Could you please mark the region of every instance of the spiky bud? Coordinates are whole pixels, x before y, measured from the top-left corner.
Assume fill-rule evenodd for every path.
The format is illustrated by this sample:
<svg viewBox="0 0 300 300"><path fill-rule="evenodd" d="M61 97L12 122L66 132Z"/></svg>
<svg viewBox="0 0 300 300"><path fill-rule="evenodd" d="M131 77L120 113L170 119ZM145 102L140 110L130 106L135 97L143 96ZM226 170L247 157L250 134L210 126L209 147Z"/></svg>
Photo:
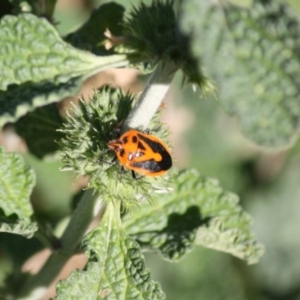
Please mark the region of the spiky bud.
<svg viewBox="0 0 300 300"><path fill-rule="evenodd" d="M82 98L77 106L74 105L72 109L68 114L65 122L61 130L66 136L59 142L62 150L61 154L64 165L64 170L70 170L74 172L78 175L89 177L89 187L93 187L100 193L105 201L122 200L126 206L141 198L150 198L151 192L153 193L155 189L162 190L160 183L165 182L165 180L156 179L146 177L141 180L133 181L130 172L120 173L120 166L118 161L112 163L114 156L114 152L108 149L107 143L111 139L115 139L115 129L119 128L131 109L134 101L134 97L128 93L124 94L119 90L107 86L99 90L95 91L93 97L86 102ZM164 136L166 131L160 131ZM160 127L156 125L156 130ZM155 185L152 183L155 180Z"/></svg>
<svg viewBox="0 0 300 300"><path fill-rule="evenodd" d="M130 60L134 63L138 63L142 62L144 67L146 66L147 71L152 70L157 63L168 64L170 63L183 71L185 77L184 82L187 83L197 84L203 91L212 91L213 87L204 74L200 64L192 54L190 50L190 38L181 32L178 24L179 20L174 8L174 1L170 0L153 0L151 4L147 5L142 2L136 7L134 7L123 24L123 32L124 36L121 43L116 47L117 51L122 53L127 52Z"/></svg>

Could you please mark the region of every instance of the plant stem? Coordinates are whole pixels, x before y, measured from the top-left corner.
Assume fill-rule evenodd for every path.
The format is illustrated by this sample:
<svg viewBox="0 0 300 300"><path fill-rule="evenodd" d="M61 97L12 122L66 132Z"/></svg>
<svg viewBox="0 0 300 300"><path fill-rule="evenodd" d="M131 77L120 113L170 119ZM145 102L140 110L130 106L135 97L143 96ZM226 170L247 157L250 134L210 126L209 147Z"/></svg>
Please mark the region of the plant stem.
<svg viewBox="0 0 300 300"><path fill-rule="evenodd" d="M53 250L57 249L59 247L60 243L58 239L51 233L47 232L47 229L42 225L44 224L39 224L39 227L37 231L35 232L34 237L40 241L45 247L46 248L50 248Z"/></svg>
<svg viewBox="0 0 300 300"><path fill-rule="evenodd" d="M174 63L170 62L159 62L154 72L150 78L145 88L141 94L137 102L131 111L124 123L123 131L127 131L128 129L133 128L141 130L145 130L147 128L148 124L162 102L168 90L178 68Z"/></svg>
<svg viewBox="0 0 300 300"><path fill-rule="evenodd" d="M17 299L37 300L41 299L46 292L49 286L57 276L67 261L74 255L81 240L91 222L98 211L96 209L100 200L97 194L93 195L93 189L90 189L85 192L66 229L61 239L61 248L59 251L53 252L43 267L37 274L30 278L21 291L20 295Z"/></svg>

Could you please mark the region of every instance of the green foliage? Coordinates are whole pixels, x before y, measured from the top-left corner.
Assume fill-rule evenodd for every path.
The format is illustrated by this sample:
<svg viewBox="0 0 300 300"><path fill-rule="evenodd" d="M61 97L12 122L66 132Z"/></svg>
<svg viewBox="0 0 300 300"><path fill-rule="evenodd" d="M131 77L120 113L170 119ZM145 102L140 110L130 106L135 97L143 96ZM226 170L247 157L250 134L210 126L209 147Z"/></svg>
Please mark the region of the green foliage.
<svg viewBox="0 0 300 300"><path fill-rule="evenodd" d="M173 31L176 25L176 21L175 10L174 12L172 1L166 0L168 1L155 1L150 5L146 5L145 3L141 2L138 7L134 7L127 18L124 23L124 34L129 41L129 46L138 53L141 53L145 56L143 60L153 60L153 57L157 57L157 59L163 59L167 60L171 58L177 59L178 53L172 53L177 51L179 51L176 46Z"/></svg>
<svg viewBox="0 0 300 300"><path fill-rule="evenodd" d="M5 90L9 84L20 84L28 81L39 82L46 79L55 78L56 76L69 75L69 78L75 77L77 71L77 75L91 66L94 57L88 53L80 52L71 47L62 41L55 29L45 20L41 19L29 14L24 14L19 16L6 16L1 21L1 38L5 43L6 46L1 48L1 55L2 59L1 64L2 69L1 86L1 90ZM35 51L35 55L32 55L31 50L34 46ZM76 72L70 74L76 68ZM58 79L57 82L62 81Z"/></svg>
<svg viewBox="0 0 300 300"><path fill-rule="evenodd" d="M25 164L21 157L13 153L5 153L1 147L0 150L0 164L1 168L0 173L0 180L1 184L0 195L0 205L1 209L0 220L0 232L8 232L23 235L30 238L37 229L37 227L35 223L31 221L31 216L33 212L29 199L30 195L35 184L35 175L32 169L25 165Z"/></svg>
<svg viewBox="0 0 300 300"><path fill-rule="evenodd" d="M125 233L120 220L120 205L114 207L113 203L109 203L104 217L100 225L95 229L86 237L84 242L87 254L90 259L85 271L74 271L66 281L61 281L57 286L57 299L100 299L102 298L119 300L124 299L166 299L159 284L151 280L149 270L146 269L144 259L142 255L138 244Z"/></svg>
<svg viewBox="0 0 300 300"><path fill-rule="evenodd" d="M299 93L299 83L297 80L300 69L299 57L298 56L300 44L299 42L300 34L300 29L299 22L293 11L285 4L275 1L262 3L255 1L251 10L245 11L241 9L229 9L225 10L226 19L228 23L231 34L235 42L237 59L241 61L244 69L247 73L247 80L255 98L249 103L253 110L248 111L246 115L259 115L253 120L248 117L241 121L246 135L247 135L257 143L268 146L280 146L288 144L294 137L298 130L300 107L297 100L297 96ZM239 110L236 106L235 111L239 114ZM260 41L263 36L263 42Z"/></svg>
<svg viewBox="0 0 300 300"><path fill-rule="evenodd" d="M79 48L83 50L87 50L95 54L104 54L109 52L104 48L104 43L107 38L104 36L104 32L108 29L113 35L118 36L122 36L122 28L121 23L123 19L124 9L121 5L112 2L101 5L93 11L90 17L86 23L81 26L77 31L70 34L64 39L75 47Z"/></svg>
<svg viewBox="0 0 300 300"><path fill-rule="evenodd" d="M16 13L27 12L33 12L35 7L36 9L38 6L38 1L34 0L29 0L25 1L21 0L9 0L9 2L13 5L15 14ZM37 12L36 10L35 12Z"/></svg>
<svg viewBox="0 0 300 300"><path fill-rule="evenodd" d="M248 9L231 6L225 7L223 14L221 7L214 6L207 1L200 1L191 0L183 2L183 10L182 27L184 32L192 35L192 43L191 47L195 56L201 59L210 75L218 81L219 99L228 112L238 117L245 135L258 145L269 147L282 147L289 146L294 141L298 131L299 117L300 110L297 99L299 91L299 84L297 80L300 69L298 53L299 49L299 22L297 17L287 4L280 1L255 1L252 7Z"/></svg>
<svg viewBox="0 0 300 300"><path fill-rule="evenodd" d="M44 19L38 18L30 14L24 14L17 16L6 16L1 20L0 27L0 38L5 44L0 50L0 64L1 70L0 79L0 127L7 122L11 122L30 111L38 107L55 102L60 101L67 96L75 94L84 80L93 74L109 67L116 67L127 63L124 56L97 57L87 52L80 51L65 43L59 36L56 30Z"/></svg>
<svg viewBox="0 0 300 300"><path fill-rule="evenodd" d="M11 2L11 3L13 7L13 13L16 14L25 13L29 13L29 12L37 16L46 16L51 19L57 0L50 0L43 2L44 1L34 0L4 0Z"/></svg>
<svg viewBox="0 0 300 300"><path fill-rule="evenodd" d="M124 217L124 225L128 232L145 248L150 248L159 252L167 259L172 261L176 261L180 259L196 245L200 245L230 253L233 255L246 260L249 264L257 262L263 252L263 246L257 243L250 229L251 219L238 205L238 199L236 195L224 192L215 180L199 176L198 171L193 170L181 172L174 178L174 191L154 197L154 206L147 203L141 204L141 209L129 214Z"/></svg>
<svg viewBox="0 0 300 300"><path fill-rule="evenodd" d="M144 62L149 62L154 65L158 62L168 63L173 62L175 66L183 71L186 77L185 81L191 83L196 84L204 91L212 91L212 86L208 79L204 76L201 64L197 64L195 57L189 52L189 39L178 30L177 19L176 12L174 8L174 2L171 0L154 0L149 6L141 2L138 7L134 7L123 23L125 40L126 38L125 48L129 53L129 57L133 62L141 60Z"/></svg>
<svg viewBox="0 0 300 300"><path fill-rule="evenodd" d="M159 253L168 262L178 262L198 245L234 255L250 264L258 262L263 252L263 246L257 242L251 229L252 218L242 208L236 195L223 190L217 180L202 176L195 169L179 172L171 170L166 175L156 178L148 176L133 180L128 169L123 175L114 153L108 149L107 142L118 137L117 128L123 133L130 112L140 118L146 117L132 107L137 103L142 106L146 98L156 109L168 90L176 70L182 70L185 83L197 84L202 92L213 89L207 74L215 81L217 95L222 105L239 119L246 136L258 144L270 147L288 146L295 137L298 127L299 106L297 102L298 88L298 52L299 29L298 20L286 5L280 2L256 0L252 8L242 9L229 5L224 7L205 0L178 1L178 11L172 0L154 0L149 4L141 3L127 12L120 4L110 3L100 6L80 28L62 39L51 21L56 1L27 1L11 0L18 15L3 16L0 23L0 126L13 121L17 133L26 140L29 152L41 159L58 152L65 170L72 171L75 176L88 178L81 195L73 214L65 228L60 227L61 236L55 237L51 221L34 213L29 200L35 181L34 173L17 154L7 154L0 150L0 231L31 237L38 230L36 236L41 242L55 250L39 272L20 284L19 299L40 299L44 297L42 286L50 285L67 260L76 253L81 245L86 252L88 263L83 271L74 271L68 279L57 285L57 299L165 299L164 294L159 284L152 281L150 271L146 269L142 250L149 249ZM90 99L80 99L69 111L65 118L61 117L56 105L66 97L77 93L85 80L101 70L129 66L156 68L144 91L138 96L107 86L95 91ZM150 124L152 133L166 141L168 133L155 115ZM49 198L58 196L41 183L32 199L37 208L44 192ZM95 216L102 216L100 224L84 237ZM239 294L244 300L244 288L235 286ZM106 43L112 43L113 49L105 50ZM208 133L212 122L203 126ZM226 289L222 287L215 295L221 295ZM112 36L103 35L107 27ZM41 223L34 222L35 217L40 217ZM50 21L37 17L45 15ZM202 267L204 273L211 268ZM12 278L12 286L17 285ZM45 172L48 181L51 177Z"/></svg>
<svg viewBox="0 0 300 300"><path fill-rule="evenodd" d="M109 164L105 163L110 161L113 156L108 154L107 142L116 136L112 133L125 118L130 110L133 99L129 94L123 95L121 90L114 90L107 85L99 90L95 91L93 97L86 102L82 98L77 106L74 105L72 111L70 111L61 130L66 136L61 142L63 160L66 170L72 170L80 175L97 176L97 173L103 169L106 169Z"/></svg>
<svg viewBox="0 0 300 300"><path fill-rule="evenodd" d="M57 141L63 137L63 134L57 130L62 126L63 119L60 115L56 104L50 104L37 109L34 111L29 113L25 116L19 119L15 125L16 130L19 135L24 138L31 153L38 157L38 158L42 158L47 155L56 152L59 148Z"/></svg>

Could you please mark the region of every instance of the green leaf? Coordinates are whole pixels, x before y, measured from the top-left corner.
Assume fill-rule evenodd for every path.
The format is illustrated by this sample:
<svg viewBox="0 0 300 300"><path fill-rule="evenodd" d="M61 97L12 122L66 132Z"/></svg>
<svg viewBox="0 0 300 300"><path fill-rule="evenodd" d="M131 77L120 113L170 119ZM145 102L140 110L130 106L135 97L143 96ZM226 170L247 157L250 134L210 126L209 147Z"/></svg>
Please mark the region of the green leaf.
<svg viewBox="0 0 300 300"><path fill-rule="evenodd" d="M0 231L20 234L29 237L37 230L36 224L31 222L30 218L33 212L30 201L30 195L35 184L35 175L32 169L28 168L21 157L14 153L5 153L1 147L0 150L0 183L1 187L0 192L0 205L1 209L0 218Z"/></svg>
<svg viewBox="0 0 300 300"><path fill-rule="evenodd" d="M250 264L257 262L263 251L263 246L258 244L251 231L251 218L247 213L243 212L241 208L238 204L238 197L231 193L224 192L216 180L206 178L201 176L194 170L181 172L175 177L174 188L173 192L154 197L154 205L147 203L141 204L141 209L126 215L123 220L125 229L133 237L144 247L159 251L163 257L170 260L177 261L181 258L196 245L200 245L230 253L235 256L245 260Z"/></svg>
<svg viewBox="0 0 300 300"><path fill-rule="evenodd" d="M119 215L121 211L119 207L114 208L113 204L109 203L104 217L100 225L87 236L84 243L89 257L89 263L84 271L78 270L73 272L67 280L58 283L57 288L57 299L114 299L119 300L126 299L165 299L164 294L161 290L159 284L151 280L149 271L145 267L145 263L139 245L126 234L122 227Z"/></svg>
<svg viewBox="0 0 300 300"><path fill-rule="evenodd" d="M55 152L60 148L56 141L61 139L65 135L61 132L57 131L62 125L63 120L59 113L58 109L55 103L49 105L38 108L34 111L19 119L15 125L16 130L19 135L24 138L31 153L40 158Z"/></svg>
<svg viewBox="0 0 300 300"><path fill-rule="evenodd" d="M121 55L117 55L102 57L98 57L87 52L81 51L74 48L63 41L59 36L55 28L44 19L36 17L30 14L22 14L17 17L13 16L7 16L2 19L0 23L0 38L2 42L2 46L0 49L0 89L4 91L0 93L0 127L7 122L12 122L29 111L35 110L34 108L62 100L66 96L73 95L79 90L80 86L84 80L94 74L107 68L125 66L127 63L126 57Z"/></svg>
<svg viewBox="0 0 300 300"><path fill-rule="evenodd" d="M58 84L48 81L39 82L39 83L28 82L18 85L9 85L6 91L0 91L0 128L6 123L15 121L22 116L38 107L58 101L68 96L76 93L79 89L85 78L80 76Z"/></svg>
<svg viewBox="0 0 300 300"><path fill-rule="evenodd" d="M38 229L37 223L33 222L29 223L28 220L23 219L19 219L12 217L13 218L8 218L0 216L0 232L4 232L12 234L16 234L21 235L27 238L31 238Z"/></svg>
<svg viewBox="0 0 300 300"><path fill-rule="evenodd" d="M84 52L80 52L67 44L61 39L53 26L46 20L42 18L38 18L30 14L23 14L17 17L15 16L7 16L2 19L0 25L1 30L0 35L3 45L0 50L1 56L1 82L0 89L4 91L9 84L20 84L29 81L37 82L63 74L69 75L74 74L81 74L83 70L87 70L93 63L94 56Z"/></svg>
<svg viewBox="0 0 300 300"><path fill-rule="evenodd" d="M108 52L104 47L103 43L107 38L103 35L107 28L115 36L122 36L122 28L121 23L123 19L124 10L123 6L113 2L101 5L93 11L88 21L80 28L75 32L68 35L65 40L73 45L73 46L81 49L90 51L95 54L107 53Z"/></svg>
<svg viewBox="0 0 300 300"><path fill-rule="evenodd" d="M220 7L212 6L211 2L194 0L189 0L184 2L182 9L183 15L181 26L184 32L192 36L191 49L195 56L204 64L207 71L218 82L219 98L221 103L229 113L238 117L245 135L255 143L268 147L282 147L290 145L297 135L299 125L300 106L297 98L300 91L298 77L300 70L299 56L300 36L300 30L298 18L289 6L280 1L268 1L256 0L250 9L238 8L230 5L222 12Z"/></svg>

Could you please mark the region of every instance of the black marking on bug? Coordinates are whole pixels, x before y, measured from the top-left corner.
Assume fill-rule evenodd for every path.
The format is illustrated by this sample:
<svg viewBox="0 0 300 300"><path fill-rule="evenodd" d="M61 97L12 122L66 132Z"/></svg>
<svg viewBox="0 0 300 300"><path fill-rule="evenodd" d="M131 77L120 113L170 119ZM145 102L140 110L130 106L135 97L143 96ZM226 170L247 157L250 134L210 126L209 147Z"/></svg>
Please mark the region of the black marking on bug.
<svg viewBox="0 0 300 300"><path fill-rule="evenodd" d="M167 149L158 142L154 141L143 135L138 134L139 138L147 144L151 148L153 152L158 153L162 156L160 161L156 161L153 159L141 162L134 162L131 164L133 167L145 169L153 173L159 172L161 171L165 171L171 168L172 164L172 159L170 154Z"/></svg>
<svg viewBox="0 0 300 300"><path fill-rule="evenodd" d="M138 144L138 149L145 150L146 150L146 149L142 143L140 141Z"/></svg>
<svg viewBox="0 0 300 300"><path fill-rule="evenodd" d="M137 143L138 141L138 137L137 136L133 136L132 139L132 143Z"/></svg>
<svg viewBox="0 0 300 300"><path fill-rule="evenodd" d="M125 138L122 138L122 143L125 144L128 142L128 138L127 137L123 137Z"/></svg>
<svg viewBox="0 0 300 300"><path fill-rule="evenodd" d="M123 149L121 149L119 153L120 156L123 157L125 153L125 150Z"/></svg>
<svg viewBox="0 0 300 300"><path fill-rule="evenodd" d="M133 180L137 180L139 178L137 178L135 173L132 169L131 172Z"/></svg>
<svg viewBox="0 0 300 300"><path fill-rule="evenodd" d="M130 165L137 168L146 170L151 172L152 173L156 173L164 170L166 169L162 169L159 163L158 164L155 160L151 159L152 160L149 160L141 162L134 162Z"/></svg>

